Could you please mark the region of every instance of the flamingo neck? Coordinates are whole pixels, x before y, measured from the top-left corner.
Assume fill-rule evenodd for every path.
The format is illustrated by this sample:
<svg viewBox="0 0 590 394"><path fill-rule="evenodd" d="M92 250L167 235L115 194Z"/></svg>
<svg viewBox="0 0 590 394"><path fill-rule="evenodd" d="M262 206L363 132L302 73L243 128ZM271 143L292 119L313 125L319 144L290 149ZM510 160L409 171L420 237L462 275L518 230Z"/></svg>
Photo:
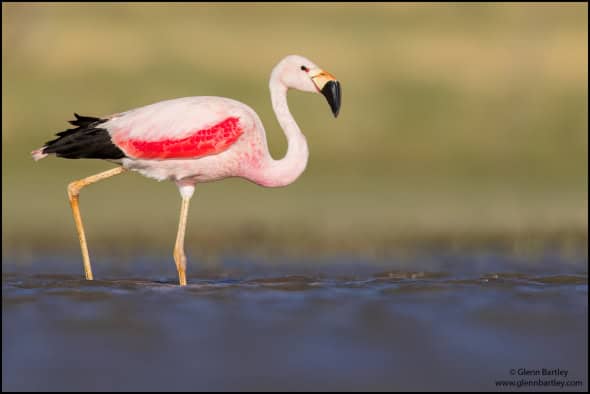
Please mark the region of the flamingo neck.
<svg viewBox="0 0 590 394"><path fill-rule="evenodd" d="M257 183L263 186L270 187L278 187L285 186L292 183L302 174L306 167L309 155L308 147L305 136L301 132L289 110L287 102L287 88L278 76L276 69L272 74L269 86L270 86L271 98L273 108L278 121L285 134L288 144L288 148L285 157L279 160L274 160L268 153L268 160L262 172L261 177Z"/></svg>

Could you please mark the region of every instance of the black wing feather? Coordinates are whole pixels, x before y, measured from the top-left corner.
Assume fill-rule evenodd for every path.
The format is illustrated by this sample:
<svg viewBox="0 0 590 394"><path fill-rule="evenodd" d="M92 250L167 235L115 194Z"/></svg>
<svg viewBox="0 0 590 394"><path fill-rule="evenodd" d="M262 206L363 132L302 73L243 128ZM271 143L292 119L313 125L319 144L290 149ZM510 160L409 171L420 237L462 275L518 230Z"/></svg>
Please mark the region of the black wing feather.
<svg viewBox="0 0 590 394"><path fill-rule="evenodd" d="M68 122L71 124L78 127L65 130L56 134L58 138L47 142L42 149L42 153L50 154L54 154L58 157L73 159L88 158L117 160L125 157L125 153L113 143L110 135L106 129L98 127L107 120L105 119L79 115L74 113L76 119Z"/></svg>

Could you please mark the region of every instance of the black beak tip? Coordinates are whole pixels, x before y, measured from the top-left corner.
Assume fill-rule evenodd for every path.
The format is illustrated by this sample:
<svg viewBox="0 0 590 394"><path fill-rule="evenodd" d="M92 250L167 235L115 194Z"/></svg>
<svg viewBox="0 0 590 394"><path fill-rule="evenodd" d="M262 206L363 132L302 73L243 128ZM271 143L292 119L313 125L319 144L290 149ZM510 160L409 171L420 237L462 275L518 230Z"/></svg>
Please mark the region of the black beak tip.
<svg viewBox="0 0 590 394"><path fill-rule="evenodd" d="M340 108L341 102L341 89L339 81L330 81L325 84L321 92L327 100L329 104L333 114L335 118L338 116Z"/></svg>
<svg viewBox="0 0 590 394"><path fill-rule="evenodd" d="M339 107L335 109L333 108L332 107L332 111L334 118L337 118L339 113Z"/></svg>

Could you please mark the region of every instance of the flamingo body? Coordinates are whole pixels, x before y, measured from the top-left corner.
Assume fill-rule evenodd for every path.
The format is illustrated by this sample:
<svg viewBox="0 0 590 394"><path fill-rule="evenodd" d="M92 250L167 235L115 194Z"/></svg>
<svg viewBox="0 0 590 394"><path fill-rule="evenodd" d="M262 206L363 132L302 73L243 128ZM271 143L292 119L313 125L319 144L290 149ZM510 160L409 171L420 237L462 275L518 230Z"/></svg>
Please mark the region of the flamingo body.
<svg viewBox="0 0 590 394"><path fill-rule="evenodd" d="M108 131L112 141L125 155L120 161L124 168L136 171L145 176L158 180L167 180L189 182L206 182L233 176L240 176L256 182L260 175L255 172L261 169L266 156L270 156L262 123L256 113L249 106L234 100L220 97L198 96L164 101L108 117L107 121L100 126Z"/></svg>

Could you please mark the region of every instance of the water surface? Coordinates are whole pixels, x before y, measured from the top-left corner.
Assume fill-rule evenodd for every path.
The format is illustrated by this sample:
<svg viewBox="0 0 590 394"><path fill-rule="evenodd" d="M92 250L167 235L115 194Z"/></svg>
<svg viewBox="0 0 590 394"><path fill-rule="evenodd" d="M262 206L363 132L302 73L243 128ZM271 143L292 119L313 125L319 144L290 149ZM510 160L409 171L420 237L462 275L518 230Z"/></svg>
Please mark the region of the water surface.
<svg viewBox="0 0 590 394"><path fill-rule="evenodd" d="M55 256L33 257L28 260L4 258L3 269L2 390L432 390L451 389L498 390L497 380L538 380L540 376L511 375L511 370L566 370L569 376L552 378L563 381L579 381L583 384L563 389L587 390L587 314L588 310L587 257L563 257L549 253L532 258L520 258L497 253L480 252L457 254L427 254L410 259L378 261L344 258L322 259L262 259L227 256L212 266L190 262L188 287L177 287L172 264L167 257L131 257L124 264L115 256L94 260L95 282L80 279L81 264L76 256Z"/></svg>

